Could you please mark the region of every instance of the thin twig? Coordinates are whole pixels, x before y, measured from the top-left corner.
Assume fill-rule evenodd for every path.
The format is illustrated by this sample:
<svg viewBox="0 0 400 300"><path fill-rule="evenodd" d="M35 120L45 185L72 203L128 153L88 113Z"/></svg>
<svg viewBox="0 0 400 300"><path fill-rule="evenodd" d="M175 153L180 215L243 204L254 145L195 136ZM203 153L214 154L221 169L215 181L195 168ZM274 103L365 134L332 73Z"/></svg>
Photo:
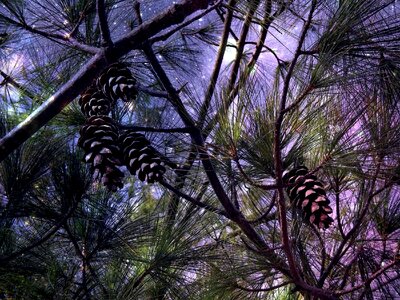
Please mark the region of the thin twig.
<svg viewBox="0 0 400 300"><path fill-rule="evenodd" d="M263 288L253 289L244 287L239 285L240 284L235 284L235 287L241 290L254 293L265 292L272 291L276 289L280 288L293 283L292 281L288 281L274 286L267 288Z"/></svg>
<svg viewBox="0 0 400 300"><path fill-rule="evenodd" d="M340 198L339 179L337 178L335 178L335 185L334 189L335 195L336 211L338 228L342 238L346 237L343 229L340 211Z"/></svg>
<svg viewBox="0 0 400 300"><path fill-rule="evenodd" d="M134 8L136 16L138 20L139 25L140 25L144 22L143 21L140 9L140 3L139 1L135 1L134 4Z"/></svg>
<svg viewBox="0 0 400 300"><path fill-rule="evenodd" d="M217 13L223 23L227 22L226 21L226 19L224 17L224 13L220 6L216 10ZM229 31L230 35L231 35L236 42L237 42L239 38L238 38L236 34L230 26ZM231 13L233 19L233 13L232 9L228 9L226 10ZM230 5L231 8L232 8L235 7Z"/></svg>
<svg viewBox="0 0 400 300"><path fill-rule="evenodd" d="M278 186L276 184L272 185L266 185L255 182L252 178L250 178L244 170L240 162L238 157L235 157L234 160L235 161L239 171L247 182L251 185L267 191L268 190L273 190L278 188Z"/></svg>
<svg viewBox="0 0 400 300"><path fill-rule="evenodd" d="M32 100L36 99L36 96L26 88L24 87L20 84L12 77L1 70L0 71L0 75L5 79L1 82L0 86L10 84L20 91L21 93L26 95L27 96Z"/></svg>
<svg viewBox="0 0 400 300"><path fill-rule="evenodd" d="M152 132L171 133L190 133L193 129L187 127L181 128L161 128L147 127L131 125L119 125L119 128L122 129L130 130L135 131Z"/></svg>
<svg viewBox="0 0 400 300"><path fill-rule="evenodd" d="M51 40L55 40L62 41L69 43L72 47L91 54L96 54L100 50L96 47L94 47L89 45L83 44L74 39L69 33L64 34L52 33L43 31L33 27L24 22L22 23L19 22L5 16L2 16L6 21L13 25L26 30L30 32L41 36L47 38Z"/></svg>
<svg viewBox="0 0 400 300"><path fill-rule="evenodd" d="M226 213L220 209L216 208L212 206L202 202L197 199L193 198L177 189L168 183L164 181L160 181L159 183L174 193L178 195L184 199L197 206L204 209L220 215L226 217L228 217Z"/></svg>
<svg viewBox="0 0 400 300"><path fill-rule="evenodd" d="M75 38L75 36L76 36L80 26L84 19L86 18L87 14L92 7L93 5L91 1L90 3L88 3L84 9L80 14L80 16L77 22L69 34L70 37Z"/></svg>
<svg viewBox="0 0 400 300"><path fill-rule="evenodd" d="M270 212L273 208L275 205L277 194L277 192L275 191L271 200L271 202L267 209L266 210L261 216L254 220L252 220L248 221L252 224L259 225L257 224L263 223L274 220L278 217L278 213L276 212L274 212L270 214Z"/></svg>
<svg viewBox="0 0 400 300"><path fill-rule="evenodd" d="M208 8L201 13L175 27L175 28L166 33L152 38L147 41L151 44L153 44L160 41L165 41L174 34L180 30L186 27L191 24L195 21L201 18L209 13L219 6L222 2L222 0L219 0L213 5Z"/></svg>
<svg viewBox="0 0 400 300"><path fill-rule="evenodd" d="M142 92L151 96L162 98L169 98L169 94L163 91L154 90L143 86L139 84L136 84L135 87L137 90Z"/></svg>
<svg viewBox="0 0 400 300"><path fill-rule="evenodd" d="M292 104L287 107L282 111L284 115L285 114L287 113L298 106L310 93L310 92L314 90L316 88L312 85L309 85L306 89Z"/></svg>

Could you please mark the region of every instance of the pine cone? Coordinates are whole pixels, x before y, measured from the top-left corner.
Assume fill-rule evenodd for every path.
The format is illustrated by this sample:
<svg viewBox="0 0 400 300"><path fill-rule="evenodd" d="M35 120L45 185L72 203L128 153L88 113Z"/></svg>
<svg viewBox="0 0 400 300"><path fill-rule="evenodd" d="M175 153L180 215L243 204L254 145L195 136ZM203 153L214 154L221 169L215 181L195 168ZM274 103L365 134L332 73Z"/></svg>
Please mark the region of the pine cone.
<svg viewBox="0 0 400 300"><path fill-rule="evenodd" d="M106 97L101 90L97 89L95 86L91 86L81 95L78 101L79 105L81 106L81 110L83 114L87 117L104 115L105 116L109 114L111 110L111 106L113 101Z"/></svg>
<svg viewBox="0 0 400 300"><path fill-rule="evenodd" d="M124 65L119 63L115 63L110 66L106 71L101 74L97 81L98 87L102 90L105 95L114 101L117 101L117 99L121 99L126 102L131 100L135 100L138 93L135 87L137 81L132 75L129 69L124 66Z"/></svg>
<svg viewBox="0 0 400 300"><path fill-rule="evenodd" d="M326 198L326 193L321 182L317 180L317 177L313 175L307 177L306 179L301 177L308 173L308 169L304 166L299 166L286 173L283 177L284 184L288 184L289 186L286 190L292 202L294 202L297 208L302 209L305 216L312 224L314 224L320 228L328 228L333 221L333 219L328 215L332 213L332 209L329 205L330 201Z"/></svg>
<svg viewBox="0 0 400 300"><path fill-rule="evenodd" d="M139 133L131 131L125 131L120 137L120 143L122 147L123 159L131 174L135 175L142 181L147 181L149 184L161 180L166 170L164 162L161 161L155 150L145 136Z"/></svg>
<svg viewBox="0 0 400 300"><path fill-rule="evenodd" d="M92 164L95 174L99 174L104 185L110 190L115 191L119 188L123 187L122 179L124 175L117 166L121 166L120 151L118 144L118 128L110 117L104 116L91 116L80 130L80 137L78 143L78 145L85 150L85 162Z"/></svg>

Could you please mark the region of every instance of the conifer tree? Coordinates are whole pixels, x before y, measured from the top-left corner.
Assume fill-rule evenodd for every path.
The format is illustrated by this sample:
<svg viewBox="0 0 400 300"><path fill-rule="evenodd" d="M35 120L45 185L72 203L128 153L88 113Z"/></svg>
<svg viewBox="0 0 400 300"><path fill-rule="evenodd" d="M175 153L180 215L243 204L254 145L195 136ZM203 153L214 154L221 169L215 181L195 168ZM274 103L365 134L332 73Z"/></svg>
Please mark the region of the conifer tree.
<svg viewBox="0 0 400 300"><path fill-rule="evenodd" d="M400 207L399 202L400 164L400 60L400 6L395 0L284 0L182 0L178 1L30 0L4 1L0 9L0 298L14 299L397 299L400 294Z"/></svg>

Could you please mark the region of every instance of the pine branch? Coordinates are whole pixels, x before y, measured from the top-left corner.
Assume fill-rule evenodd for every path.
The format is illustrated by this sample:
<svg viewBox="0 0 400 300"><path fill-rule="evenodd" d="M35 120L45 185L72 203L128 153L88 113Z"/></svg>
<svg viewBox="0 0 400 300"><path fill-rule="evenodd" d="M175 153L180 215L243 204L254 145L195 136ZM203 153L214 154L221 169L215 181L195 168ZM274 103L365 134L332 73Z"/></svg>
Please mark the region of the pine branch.
<svg viewBox="0 0 400 300"><path fill-rule="evenodd" d="M155 42L165 41L174 34L180 30L184 28L206 15L220 6L223 1L224 0L218 0L217 2L201 13L190 19L177 26L173 29L161 35L152 38L147 41L151 44L157 43Z"/></svg>
<svg viewBox="0 0 400 300"><path fill-rule="evenodd" d="M0 69L0 74L4 79L0 84L0 86L10 84L20 91L21 93L26 95L27 96L32 100L33 100L37 97L34 94L20 84L12 77L1 70Z"/></svg>
<svg viewBox="0 0 400 300"><path fill-rule="evenodd" d="M257 225L258 225L262 223L272 221L270 220L275 220L278 216L277 212L274 212L270 214L271 211L275 205L277 194L277 192L275 191L271 199L271 200L270 204L262 215L256 219L248 221L252 224Z"/></svg>
<svg viewBox="0 0 400 300"><path fill-rule="evenodd" d="M142 86L138 84L137 84L134 86L138 89L137 90L142 92L151 96L162 98L167 98L168 100L169 96L168 93L161 91L155 90Z"/></svg>
<svg viewBox="0 0 400 300"><path fill-rule="evenodd" d="M375 186L380 167L378 168L373 179L372 178L373 183L368 197L364 206L361 212L354 225L344 237L341 243L337 249L336 252L332 258L330 263L326 269L324 273L322 273L320 277L317 285L322 287L324 282L329 275L332 270L349 248L350 246L347 249L343 250L348 242L352 239L359 228L361 224L369 209L372 200L376 196L388 188L392 184L388 184L379 189L374 192L372 190Z"/></svg>
<svg viewBox="0 0 400 300"><path fill-rule="evenodd" d="M109 294L107 290L101 282L95 271L91 265L88 258L83 253L76 239L72 233L67 223L63 226L67 234L75 249L75 253L83 260L87 260L87 266L91 274L99 285L103 292L108 298Z"/></svg>
<svg viewBox="0 0 400 300"><path fill-rule="evenodd" d="M186 127L184 128L161 128L147 127L131 125L119 125L119 126L120 129L124 129L136 131L151 132L173 133L189 133L194 129Z"/></svg>
<svg viewBox="0 0 400 300"><path fill-rule="evenodd" d="M101 44L105 47L107 47L113 45L112 39L111 38L110 31L107 19L106 10L104 0L97 0L97 12L99 20L100 28L102 36L103 43Z"/></svg>
<svg viewBox="0 0 400 300"><path fill-rule="evenodd" d="M362 288L364 288L370 284L371 282L375 280L380 276L386 271L390 269L399 264L399 262L395 260L373 273L371 276L362 283L355 286L351 288L341 291L336 292L335 295L340 296L342 296L353 292Z"/></svg>
<svg viewBox="0 0 400 300"><path fill-rule="evenodd" d="M97 48L89 45L83 44L74 39L69 33L64 34L52 33L40 30L28 24L23 20L19 22L12 19L3 15L2 14L1 18L13 25L20 28L32 33L43 37L53 41L59 41L67 43L67 45L90 54L95 54L100 50Z"/></svg>
<svg viewBox="0 0 400 300"><path fill-rule="evenodd" d="M180 190L184 187L186 178L194 163L197 157L196 146L192 144L187 158L180 168L175 169L175 173L176 175L174 189ZM172 224L173 220L175 220L176 214L178 210L179 202L180 197L176 194L174 194L168 206L167 220L167 224Z"/></svg>
<svg viewBox="0 0 400 300"><path fill-rule="evenodd" d="M210 79L210 83L205 94L204 101L199 113L199 117L197 122L199 127L202 128L208 112L215 89L219 76L222 65L223 60L227 45L227 42L229 37L229 33L231 29L233 11L229 9L227 13L227 17L225 18L224 25L224 30L221 39L216 60L214 65L212 74ZM230 8L236 5L236 0L230 0L228 4Z"/></svg>
<svg viewBox="0 0 400 300"><path fill-rule="evenodd" d="M168 93L170 102L174 107L180 116L182 120L187 127L195 127L195 124L192 118L188 113L184 106L182 101L179 96L178 91L174 87L160 63L153 50L150 44L146 41L143 45L143 50L151 65L155 73L158 77L166 92Z"/></svg>
<svg viewBox="0 0 400 300"><path fill-rule="evenodd" d="M246 43L246 39L250 30L251 22L257 9L260 4L260 0L255 0L248 12L244 21L244 22L237 45L237 51L235 59L232 68L230 76L228 81L227 90L230 91L232 90L237 79L239 69L242 58L244 52L244 48ZM228 108L228 103L223 103L223 107L226 111Z"/></svg>
<svg viewBox="0 0 400 300"><path fill-rule="evenodd" d="M115 43L114 47L105 49L97 52L95 56L91 59L55 94L46 101L26 119L0 140L0 161L1 161L42 127L46 124L64 108L68 104L82 92L86 89L89 84L111 63L130 51L139 47L146 40L164 29L181 22L189 15L198 10L207 8L208 4L208 0L186 0L180 4L176 4L151 20L145 22L140 26L133 30L124 37Z"/></svg>
<svg viewBox="0 0 400 300"><path fill-rule="evenodd" d="M175 194L181 197L191 203L199 207L214 213L216 213L222 216L227 217L228 217L226 213L224 211L207 204L202 202L199 200L191 197L186 194L185 194L178 189L175 188L166 182L164 181L160 181L159 183Z"/></svg>
<svg viewBox="0 0 400 300"><path fill-rule="evenodd" d="M245 45L253 42L246 42L246 37L249 30L244 24L241 34L241 38L238 40L236 48L237 50L237 55L235 62L239 59L236 68L234 63L227 89L229 92L228 98L224 100L224 103L211 121L207 125L204 130L204 136L208 136L208 135L219 121L220 116L225 114L243 86L249 77L261 53L263 48L270 49L264 45L269 29L272 23L284 10L280 10L271 16L272 9L272 5L271 1L267 1L265 8L264 17L261 32L254 51L250 60L246 65L237 83L236 83L238 72L240 65L241 55L239 55L239 51L243 52ZM255 12L250 11L247 15L246 21L251 23L252 17ZM280 63L279 59L273 51L269 51L275 55L278 60L278 63ZM204 105L206 105L206 101Z"/></svg>
<svg viewBox="0 0 400 300"><path fill-rule="evenodd" d="M216 195L224 208L228 218L234 221L257 247L260 251L262 253L268 256L271 260L276 262L277 268L281 270L283 273L288 274L283 261L276 255L273 252L262 238L254 229L239 210L232 203L225 191L215 171L214 167L204 146L204 140L203 135L199 129L195 126L194 122L184 107L180 98L167 75L160 64L149 44L145 41L143 46L143 50L166 91L170 94L170 100L186 126L194 128L191 134L192 139L197 147L200 159L212 187Z"/></svg>
<svg viewBox="0 0 400 300"><path fill-rule="evenodd" d="M281 230L281 239L284 251L288 260L291 276L294 282L297 287L308 292L314 296L319 297L322 299L338 299L331 292L312 286L303 281L299 274L297 265L292 252L292 247L289 238L286 210L285 198L282 186L283 185L282 176L283 171L282 168L281 137L281 128L288 95L289 86L294 69L296 65L308 31L311 25L312 20L317 4L317 0L313 0L310 9L307 20L303 27L295 53L285 79L282 91L282 96L280 105L279 114L275 122L274 139L275 170L276 176L276 180L278 187L278 204L279 218Z"/></svg>
<svg viewBox="0 0 400 300"><path fill-rule="evenodd" d="M175 168L175 172L177 176L175 180L175 185L174 189L179 192L184 186L186 178L197 156L194 145L191 146L191 151L189 151L189 155L185 162L181 168ZM178 193L174 193L168 206L167 219L167 226L171 225L175 219L178 208L180 197ZM137 0L134 5L135 12L140 25L143 21L141 15L140 8L140 4ZM170 94L171 93L165 92L166 96L164 97L171 100ZM157 75L153 70L153 74ZM151 51L150 44L149 46Z"/></svg>
<svg viewBox="0 0 400 300"><path fill-rule="evenodd" d="M28 246L13 253L12 253L5 257L0 257L0 261L1 263L5 263L14 259L24 254L41 245L50 239L65 223L72 215L75 211L78 205L78 202L76 202L73 207L71 207L69 211L65 214L57 224L53 226L53 228L46 232L47 233L40 238L40 239Z"/></svg>
<svg viewBox="0 0 400 300"><path fill-rule="evenodd" d="M291 281L286 281L288 282L284 282L275 286L272 286L268 288L257 288L259 289L248 288L238 285L240 284L235 284L235 287L241 290L253 293L265 292L272 291L276 289L281 288L285 286L294 283Z"/></svg>

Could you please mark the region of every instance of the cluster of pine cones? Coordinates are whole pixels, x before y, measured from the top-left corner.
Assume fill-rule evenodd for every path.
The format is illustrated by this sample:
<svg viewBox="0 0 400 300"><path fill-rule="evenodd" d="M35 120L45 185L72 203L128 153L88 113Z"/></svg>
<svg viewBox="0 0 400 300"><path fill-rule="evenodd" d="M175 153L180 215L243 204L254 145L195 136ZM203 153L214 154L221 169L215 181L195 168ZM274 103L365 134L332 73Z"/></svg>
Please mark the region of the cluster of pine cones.
<svg viewBox="0 0 400 300"><path fill-rule="evenodd" d="M122 182L124 175L120 169L124 164L132 175L136 175L141 181L145 181L152 183L161 180L166 170L164 164L159 157L154 149L144 135L133 131L127 130L121 131L115 122L109 115L117 100L130 101L136 100L137 96L136 81L127 67L120 63L116 63L107 68L97 79L95 83L86 90L79 98L79 103L82 112L87 119L85 124L81 129L78 144L85 152L84 162L91 164L95 176L100 177L102 182L109 190L114 191L124 186Z"/></svg>
<svg viewBox="0 0 400 300"><path fill-rule="evenodd" d="M297 208L301 209L305 218L311 223L321 229L324 228L328 228L333 221L333 219L328 215L332 213L332 208L329 206L330 202L326 195L326 193L321 182L317 180L317 176L311 175L305 177L309 172L306 166L299 166L285 173L283 179L284 184L288 185L286 190L291 200Z"/></svg>

